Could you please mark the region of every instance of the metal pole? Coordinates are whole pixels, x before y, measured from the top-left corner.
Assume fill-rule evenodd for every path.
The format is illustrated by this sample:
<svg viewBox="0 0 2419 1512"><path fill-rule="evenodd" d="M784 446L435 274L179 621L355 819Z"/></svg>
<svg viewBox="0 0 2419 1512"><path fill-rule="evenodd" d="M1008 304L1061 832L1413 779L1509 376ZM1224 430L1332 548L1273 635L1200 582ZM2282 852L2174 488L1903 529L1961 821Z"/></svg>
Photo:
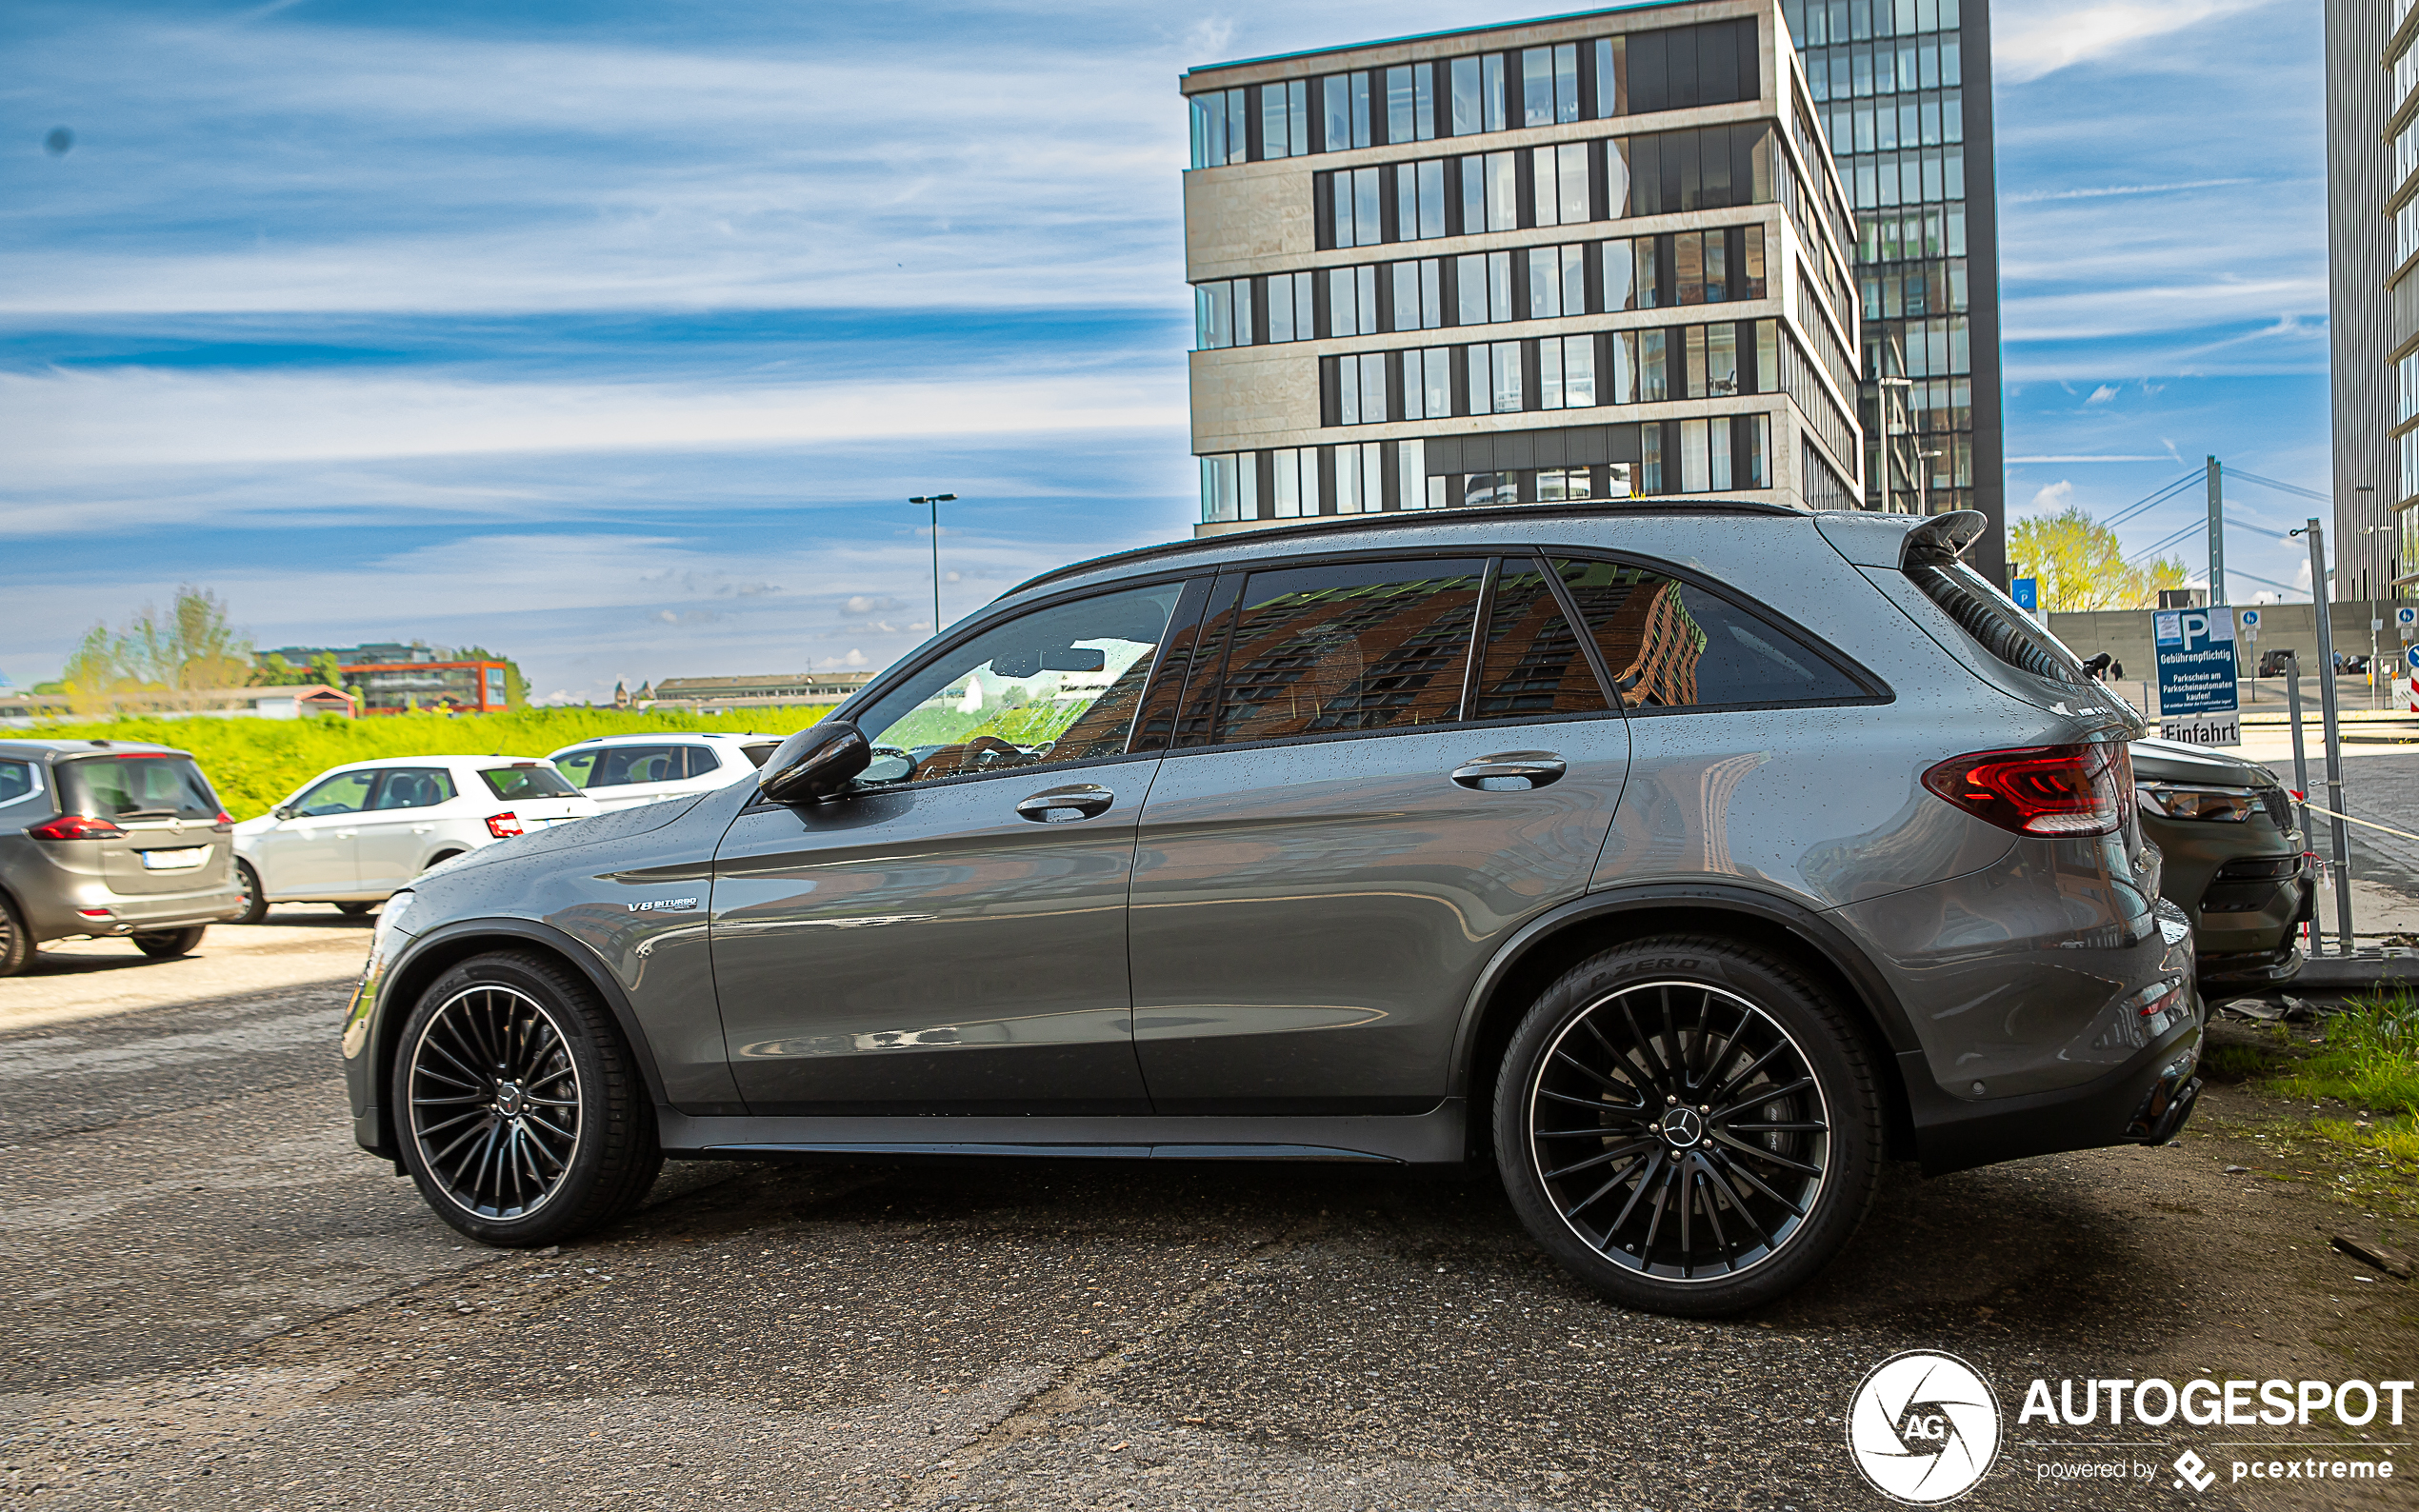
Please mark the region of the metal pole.
<svg viewBox="0 0 2419 1512"><path fill-rule="evenodd" d="M2209 572L2210 580L2209 602L2213 607L2229 605L2225 581L2222 509L2222 465L2213 455L2206 458L2207 487Z"/></svg>
<svg viewBox="0 0 2419 1512"><path fill-rule="evenodd" d="M937 498L928 500L930 510L932 584L933 601L933 632L936 638L942 629L940 598L940 577L938 564L938 543Z"/></svg>
<svg viewBox="0 0 2419 1512"><path fill-rule="evenodd" d="M2288 652L2284 663L2294 775L2294 791L2303 796L2297 806L2297 826L2306 850L2313 849L2307 801L2309 786L2303 728L2303 706L2299 688L2297 658ZM2311 929L2312 954L2323 954L2323 928L2313 908Z"/></svg>
<svg viewBox="0 0 2419 1512"><path fill-rule="evenodd" d="M2318 647L2329 806L2337 815L2344 811L2336 681L2331 642L2329 585L2327 576L2323 530L2318 518L2309 518L2306 525L2311 558ZM2354 941L2349 888L2348 831L2343 819L2330 815L2336 879L2339 953L2349 953Z"/></svg>

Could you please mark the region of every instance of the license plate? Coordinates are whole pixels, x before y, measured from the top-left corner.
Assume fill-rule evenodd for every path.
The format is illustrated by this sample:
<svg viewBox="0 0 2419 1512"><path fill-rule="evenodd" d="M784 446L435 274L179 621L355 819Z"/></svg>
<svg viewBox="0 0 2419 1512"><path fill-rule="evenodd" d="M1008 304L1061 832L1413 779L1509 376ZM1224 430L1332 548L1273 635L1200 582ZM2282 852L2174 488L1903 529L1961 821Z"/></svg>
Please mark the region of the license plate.
<svg viewBox="0 0 2419 1512"><path fill-rule="evenodd" d="M171 849L154 849L139 852L145 869L157 871L195 869L206 864L212 847L205 846Z"/></svg>

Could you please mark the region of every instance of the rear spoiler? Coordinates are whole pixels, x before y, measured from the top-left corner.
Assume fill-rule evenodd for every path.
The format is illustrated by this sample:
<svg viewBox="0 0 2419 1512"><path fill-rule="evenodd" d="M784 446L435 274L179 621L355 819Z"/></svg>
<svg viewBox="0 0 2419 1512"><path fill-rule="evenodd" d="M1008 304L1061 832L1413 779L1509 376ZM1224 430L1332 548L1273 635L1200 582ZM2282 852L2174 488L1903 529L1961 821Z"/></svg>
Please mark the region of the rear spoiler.
<svg viewBox="0 0 2419 1512"><path fill-rule="evenodd" d="M1908 532L1902 547L1901 568L1921 564L1944 564L1956 561L1988 527L1988 517L1980 511L1969 509L1949 512L1928 518Z"/></svg>

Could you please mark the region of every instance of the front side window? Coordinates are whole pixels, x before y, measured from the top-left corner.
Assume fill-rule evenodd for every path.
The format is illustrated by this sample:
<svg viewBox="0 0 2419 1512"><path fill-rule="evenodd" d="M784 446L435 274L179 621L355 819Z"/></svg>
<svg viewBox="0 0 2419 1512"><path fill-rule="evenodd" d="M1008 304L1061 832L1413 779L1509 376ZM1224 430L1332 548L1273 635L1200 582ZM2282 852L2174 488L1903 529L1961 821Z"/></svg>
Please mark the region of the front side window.
<svg viewBox="0 0 2419 1512"><path fill-rule="evenodd" d="M1204 629L1229 639L1216 701L1213 744L1233 744L1350 731L1416 727L1457 721L1484 567L1483 559L1329 565L1250 574L1238 601Z"/></svg>
<svg viewBox="0 0 2419 1512"><path fill-rule="evenodd" d="M578 788L587 789L681 780L688 774L688 746L668 744L595 747L570 753L556 759L556 766Z"/></svg>
<svg viewBox="0 0 2419 1512"><path fill-rule="evenodd" d="M306 792L294 806L299 815L312 817L360 812L367 807L379 774L373 770L340 773L324 781Z"/></svg>
<svg viewBox="0 0 2419 1512"><path fill-rule="evenodd" d="M1170 583L1060 605L1009 621L949 651L875 703L857 722L878 752L863 780L870 785L934 780L990 770L1056 765L1123 753L1155 650L1175 607L1182 585Z"/></svg>
<svg viewBox="0 0 2419 1512"><path fill-rule="evenodd" d="M1648 569L1601 562L1559 561L1555 567L1581 609L1625 707L1643 709L1834 703L1869 698L1869 691L1803 639L1704 588Z"/></svg>
<svg viewBox="0 0 2419 1512"><path fill-rule="evenodd" d="M388 770L370 806L375 809L393 809L429 807L450 801L457 794L450 773L442 768L396 768Z"/></svg>

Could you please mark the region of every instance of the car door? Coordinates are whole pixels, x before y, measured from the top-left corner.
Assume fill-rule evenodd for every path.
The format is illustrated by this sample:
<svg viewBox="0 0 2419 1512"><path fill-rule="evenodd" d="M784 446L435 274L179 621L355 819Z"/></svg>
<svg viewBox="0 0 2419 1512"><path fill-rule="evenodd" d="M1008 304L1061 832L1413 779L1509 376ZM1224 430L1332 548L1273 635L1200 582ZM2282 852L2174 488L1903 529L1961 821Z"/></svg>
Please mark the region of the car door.
<svg viewBox="0 0 2419 1512"><path fill-rule="evenodd" d="M1155 1109L1171 1113L1409 1113L1441 1101L1462 1009L1481 969L1520 923L1585 889L1624 784L1629 741L1555 588L1533 557L1342 561L1222 576L1168 755L1141 819L1130 925L1137 1048Z"/></svg>
<svg viewBox="0 0 2419 1512"><path fill-rule="evenodd" d="M458 796L453 773L442 766L389 768L359 819L355 850L360 890L391 892L405 886L417 872L442 820L437 808Z"/></svg>
<svg viewBox="0 0 2419 1512"><path fill-rule="evenodd" d="M380 774L375 768L337 772L319 781L291 803L273 827L253 838L251 851L265 889L273 898L308 898L360 891L357 847L360 824Z"/></svg>
<svg viewBox="0 0 2419 1512"><path fill-rule="evenodd" d="M1158 756L1127 751L1134 712L1182 586L1169 583L1071 600L970 631L883 695L859 718L878 755L855 786L833 801L798 808L758 804L741 811L714 858L710 930L714 975L734 1075L750 1109L760 1113L1110 1112L1148 1107L1132 1047L1125 929L1135 826Z"/></svg>

